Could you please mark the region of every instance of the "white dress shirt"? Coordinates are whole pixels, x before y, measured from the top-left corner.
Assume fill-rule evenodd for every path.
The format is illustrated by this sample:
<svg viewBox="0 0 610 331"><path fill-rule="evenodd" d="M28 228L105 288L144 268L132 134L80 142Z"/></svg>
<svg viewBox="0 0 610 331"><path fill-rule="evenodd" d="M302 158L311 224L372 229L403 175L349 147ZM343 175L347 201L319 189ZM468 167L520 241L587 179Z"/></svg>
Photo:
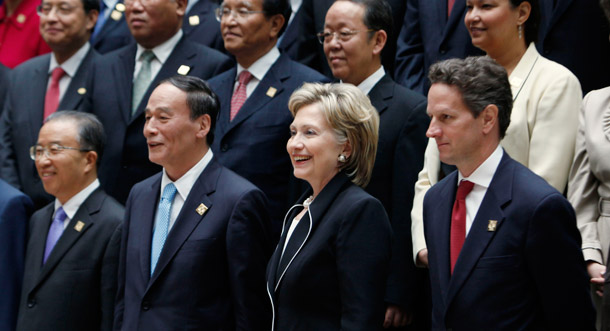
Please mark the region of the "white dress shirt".
<svg viewBox="0 0 610 331"><path fill-rule="evenodd" d="M357 86L364 94L368 95L373 88L385 75L385 71L383 66L380 66L378 70L377 70L372 74L364 80Z"/></svg>
<svg viewBox="0 0 610 331"><path fill-rule="evenodd" d="M271 67L277 60L280 56L280 53L276 45L271 50L256 61L248 68L245 68L238 63L237 68L237 73L235 79L234 89L233 93L237 89L238 83L238 79L239 75L243 70L247 70L252 74L252 78L249 82L246 88L246 94L248 98L256 88Z"/></svg>
<svg viewBox="0 0 610 331"><path fill-rule="evenodd" d="M71 219L73 218L80 207L89 196L94 191L100 186L100 181L96 178L92 183L68 200L65 204L61 204L58 199L55 199L54 208L55 206L55 213L60 207L62 207L67 216L64 222L64 230L68 225ZM55 216L54 212L53 218Z"/></svg>
<svg viewBox="0 0 610 331"><path fill-rule="evenodd" d="M202 159L177 180L173 181L168 177L164 168L161 183L161 193L164 190L166 185L173 182L177 190L177 193L174 198L171 209L168 233L173 226L190 192L195 183L212 159L213 154L210 148L208 150ZM160 197L157 206L160 201ZM155 222L156 224L156 217Z"/></svg>
<svg viewBox="0 0 610 331"><path fill-rule="evenodd" d="M169 39L163 43L151 49L155 57L151 62L151 82L152 82L164 64L171 54L177 44L183 36L182 30L179 30L176 34ZM133 79L135 80L142 66L142 62L141 55L146 49L139 44L137 44L137 49L135 59L135 65Z"/></svg>
<svg viewBox="0 0 610 331"><path fill-rule="evenodd" d="M59 97L60 103L63 98L72 78L76 73L82 61L85 57L90 48L89 42L86 42L78 51L67 60L59 66L54 53L51 53L51 56L48 74L48 78L47 91L51 83L51 74L53 70L57 67L61 67L66 74L62 76L59 81L59 88L60 92Z"/></svg>
<svg viewBox="0 0 610 331"><path fill-rule="evenodd" d="M475 218L489 186L498 167L503 155L503 149L499 144L494 151L469 177L465 177L458 171L458 185L463 180L467 180L475 184L471 192L467 195L465 200L466 206L466 235L467 235Z"/></svg>

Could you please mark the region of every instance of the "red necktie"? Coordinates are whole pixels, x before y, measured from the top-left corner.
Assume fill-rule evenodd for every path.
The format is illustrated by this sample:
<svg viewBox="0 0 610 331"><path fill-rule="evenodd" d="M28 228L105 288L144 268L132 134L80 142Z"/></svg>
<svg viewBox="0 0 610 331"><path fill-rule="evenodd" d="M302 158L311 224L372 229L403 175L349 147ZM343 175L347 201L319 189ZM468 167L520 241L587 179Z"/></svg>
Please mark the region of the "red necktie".
<svg viewBox="0 0 610 331"><path fill-rule="evenodd" d="M450 249L451 273L453 273L454 267L464 243L466 235L466 209L465 198L471 191L473 189L474 183L466 180L462 180L459 185L457 190L456 199L454 203L452 214L450 240Z"/></svg>
<svg viewBox="0 0 610 331"><path fill-rule="evenodd" d="M447 11L448 15L447 14L448 18L451 14L451 12L454 6L455 0L448 0L448 13Z"/></svg>
<svg viewBox="0 0 610 331"><path fill-rule="evenodd" d="M59 103L60 95L59 80L65 75L65 71L60 67L56 67L52 72L51 77L51 82L48 88L46 93L45 100L44 113L43 120L56 111L58 107Z"/></svg>
<svg viewBox="0 0 610 331"><path fill-rule="evenodd" d="M253 76L248 71L244 70L240 74L238 78L238 86L234 93L232 97L231 102L230 120L232 121L242 106L245 102L247 98L247 85Z"/></svg>

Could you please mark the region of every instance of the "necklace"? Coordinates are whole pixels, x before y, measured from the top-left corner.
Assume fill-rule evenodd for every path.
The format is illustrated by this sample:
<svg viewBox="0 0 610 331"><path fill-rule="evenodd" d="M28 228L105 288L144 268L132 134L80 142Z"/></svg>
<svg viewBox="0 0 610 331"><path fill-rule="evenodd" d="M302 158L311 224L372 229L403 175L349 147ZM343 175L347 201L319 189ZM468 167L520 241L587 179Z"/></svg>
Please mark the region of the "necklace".
<svg viewBox="0 0 610 331"><path fill-rule="evenodd" d="M309 196L303 203L304 208L308 208L311 204L313 202L314 198L313 196Z"/></svg>

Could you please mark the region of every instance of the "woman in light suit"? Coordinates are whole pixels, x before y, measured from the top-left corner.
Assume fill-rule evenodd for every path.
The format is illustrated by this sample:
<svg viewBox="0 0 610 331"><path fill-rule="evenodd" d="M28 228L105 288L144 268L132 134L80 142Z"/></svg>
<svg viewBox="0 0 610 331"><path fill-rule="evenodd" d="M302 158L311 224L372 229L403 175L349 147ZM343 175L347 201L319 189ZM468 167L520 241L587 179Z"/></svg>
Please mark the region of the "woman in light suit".
<svg viewBox="0 0 610 331"><path fill-rule="evenodd" d="M291 137L287 144L287 150L292 162L295 176L308 182L310 188L287 213L280 240L267 268L267 288L274 311L273 330L375 330L381 328L384 320L384 294L391 252L391 230L389 221L381 203L362 189L370 179L376 153L379 117L369 100L358 88L347 84L306 84L291 95L289 108L295 119L290 126Z"/></svg>
<svg viewBox="0 0 610 331"><path fill-rule="evenodd" d="M540 17L538 0L504 0L490 1L467 0L467 10L464 21L472 39L472 43L483 50L507 71L513 97L513 105L510 124L501 145L510 156L543 178L560 192L565 191L573 155L578 123L578 110L581 104L582 94L578 79L566 68L541 56L537 51L534 44L537 39ZM415 259L420 264L427 265L427 252L423 235L422 206L424 196L430 186L438 182L441 166L436 145L431 139L426 149L423 168L415 185L415 195L412 214L412 230Z"/></svg>

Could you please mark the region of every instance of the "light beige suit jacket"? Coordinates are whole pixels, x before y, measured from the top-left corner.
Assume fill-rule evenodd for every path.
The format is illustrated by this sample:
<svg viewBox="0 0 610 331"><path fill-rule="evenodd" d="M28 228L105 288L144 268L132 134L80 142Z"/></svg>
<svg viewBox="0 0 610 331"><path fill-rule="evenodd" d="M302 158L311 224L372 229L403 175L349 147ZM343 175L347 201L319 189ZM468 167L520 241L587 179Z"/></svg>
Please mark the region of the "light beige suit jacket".
<svg viewBox="0 0 610 331"><path fill-rule="evenodd" d="M501 145L512 158L521 163L540 176L562 193L565 189L574 153L574 147L578 124L578 111L581 105L582 93L578 79L566 68L541 56L536 49L532 42L509 77L514 102L511 117L511 121ZM412 234L414 260L419 252L426 247L423 229L423 199L429 187L437 182L440 169L439 153L435 141L430 139L424 157L424 166L415 185L415 193L412 214Z"/></svg>
<svg viewBox="0 0 610 331"><path fill-rule="evenodd" d="M585 260L591 260L604 265L607 261L610 242L610 87L590 92L584 99L579 118L579 128L576 143L574 160L570 174L568 189L568 198L575 209L577 217L577 222L582 238L582 247Z"/></svg>

